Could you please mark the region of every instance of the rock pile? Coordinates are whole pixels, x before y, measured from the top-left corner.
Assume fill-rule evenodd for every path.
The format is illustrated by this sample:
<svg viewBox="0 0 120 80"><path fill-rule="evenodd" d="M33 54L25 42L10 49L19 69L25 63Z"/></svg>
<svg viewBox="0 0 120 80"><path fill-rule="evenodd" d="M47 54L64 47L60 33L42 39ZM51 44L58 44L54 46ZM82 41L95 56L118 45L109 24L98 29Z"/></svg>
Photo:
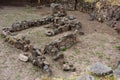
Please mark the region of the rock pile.
<svg viewBox="0 0 120 80"><path fill-rule="evenodd" d="M63 18L59 17L55 17L53 23L51 25L53 29L54 30L51 30L46 33L47 36L53 36L64 32L71 31L75 31L76 30L81 31L82 26L80 22L81 21L79 21L73 16L68 16L66 17L61 17Z"/></svg>
<svg viewBox="0 0 120 80"><path fill-rule="evenodd" d="M95 9L95 3L98 1L96 0L92 2L87 2L84 0L56 0L57 3L61 3L65 8L67 10L78 10L83 12L90 13L92 10L93 12L94 7Z"/></svg>
<svg viewBox="0 0 120 80"><path fill-rule="evenodd" d="M26 20L19 22L13 23L11 27L10 28L10 32L14 32L19 31L33 27L37 27L40 26L51 23L52 21L53 23L53 17L52 16L48 16L46 17L41 18L43 19L38 19L27 21Z"/></svg>
<svg viewBox="0 0 120 80"><path fill-rule="evenodd" d="M73 31L77 30L80 31L82 27L82 26L79 20L77 20L75 16L69 15L71 16L67 15L67 14L64 8L61 8L62 5L53 3L51 5L52 9L53 21L50 27L48 28L52 28L52 30L47 32L46 35L48 36L52 36L68 31ZM58 9L59 8L61 9Z"/></svg>
<svg viewBox="0 0 120 80"><path fill-rule="evenodd" d="M67 13L64 7L60 4L53 3L51 4L52 16L57 16L62 17L67 15Z"/></svg>
<svg viewBox="0 0 120 80"><path fill-rule="evenodd" d="M2 30L2 34L4 38L5 42L7 42L14 46L16 48L21 50L25 52L30 52L30 54L20 54L19 56L19 60L26 62L28 61L32 63L34 65L39 67L44 71L48 73L49 76L50 74L51 76L52 72L50 68L50 64L47 61L45 54L51 55L53 60L56 61L58 61L62 66L61 65L62 70L67 71L74 71L76 70L73 65L72 65L66 60L65 59L64 54L62 54L59 52L65 49L69 48L77 42L77 38L76 34L81 31L81 23L77 20L75 16L67 16L67 14L63 6L59 4L53 4L55 3L51 4L52 12L51 16L43 17L42 19L38 19L27 21L26 20L24 21L13 23L11 27L9 28L5 28ZM52 32L49 32L45 35L51 36L56 35L63 32L69 31L73 31L73 33L69 34L66 35L51 43L46 45L44 50L42 53L41 49L37 48L36 48L31 44L30 40L27 40L26 37L22 36L23 37L18 37L13 33L15 32L24 30L32 27L36 27L48 24L51 23L52 23L53 27L52 26L53 30Z"/></svg>
<svg viewBox="0 0 120 80"><path fill-rule="evenodd" d="M6 29L3 29L3 33L2 34L4 37L5 38L5 42L7 42L14 46L16 48L21 50L25 52L30 52L31 54L26 55L28 56L20 54L19 57L20 60L25 62L28 61L32 63L34 65L39 67L44 71L48 73L49 76L50 74L51 76L52 72L50 68L50 66L46 59L46 57L42 54L41 50L33 47L33 45L31 45L30 40L26 40L26 38L25 37L19 38L15 36L13 36L9 33L11 32Z"/></svg>
<svg viewBox="0 0 120 80"><path fill-rule="evenodd" d="M120 21L120 6L114 5L114 6L109 3L108 1L104 0L99 0L96 4L95 8L91 14L90 15L90 19L88 20L92 20L90 21L95 20L96 20L100 22L104 22L111 27L115 28L116 29L115 27L117 26L117 22Z"/></svg>
<svg viewBox="0 0 120 80"><path fill-rule="evenodd" d="M65 60L64 55L65 54L62 54L59 52L65 49L69 48L77 42L76 34L67 34L67 35L49 44L45 46L44 53L44 54L48 54L48 55L52 56L53 60L56 61L57 61L61 64L64 71L75 71L75 67L74 69L73 65L71 65Z"/></svg>

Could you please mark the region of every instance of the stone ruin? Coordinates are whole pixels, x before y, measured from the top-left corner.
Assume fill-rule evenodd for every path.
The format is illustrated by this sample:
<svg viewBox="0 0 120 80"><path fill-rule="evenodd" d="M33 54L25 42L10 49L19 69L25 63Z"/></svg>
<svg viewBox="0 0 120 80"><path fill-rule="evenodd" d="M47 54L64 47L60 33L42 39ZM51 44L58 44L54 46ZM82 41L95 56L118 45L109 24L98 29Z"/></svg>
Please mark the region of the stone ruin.
<svg viewBox="0 0 120 80"><path fill-rule="evenodd" d="M118 25L119 22L117 21L120 21L120 6L116 5L111 5L108 1L104 0L100 0L96 3L95 8L91 14L90 12L90 19L89 20L91 21L96 20L102 23L104 22L105 23L109 26L115 29L116 30L118 29L116 28L120 25Z"/></svg>
<svg viewBox="0 0 120 80"><path fill-rule="evenodd" d="M76 17L75 17L71 15L70 16L62 17L55 17L50 27L51 28L52 28L53 29L49 31L45 34L48 36L52 36L68 31L72 31L79 30L77 31L81 32L82 25L81 25L80 21L77 20ZM51 27L51 26L52 26L53 27Z"/></svg>
<svg viewBox="0 0 120 80"><path fill-rule="evenodd" d="M94 7L95 3L99 0L95 0L92 2L88 2L85 0L57 0L54 2L63 4L63 6L64 6L66 10L77 10L82 12L89 13L93 11L95 7L95 5Z"/></svg>
<svg viewBox="0 0 120 80"><path fill-rule="evenodd" d="M64 57L64 54L61 54L60 50L61 52L62 50L70 48L71 46L78 42L77 40L76 33L74 34L68 34L65 36L64 36L61 38L45 46L44 52L43 53L48 55L52 56L52 57L54 61L58 61L60 65L61 64L62 65L62 69L65 71L75 71L76 70L72 64L68 64L70 63L66 61Z"/></svg>
<svg viewBox="0 0 120 80"><path fill-rule="evenodd" d="M73 16L68 16L64 8L62 5L53 3L52 5L51 3L52 10L52 14L50 16L44 17L40 19L31 20L29 21L25 20L20 22L13 23L11 27L7 28L4 28L2 31L2 36L4 37L4 41L7 42L12 45L16 48L22 50L24 52L30 52L30 54L20 54L19 58L20 60L25 62L29 61L30 62L34 65L39 67L40 68L45 72L49 74L47 75L52 75L52 71L50 65L46 59L45 53L51 56L53 60L58 62L58 63L62 65L62 67L61 65L63 71L74 71L76 70L72 64L71 64L66 60L65 59L64 54L61 54L61 52L64 48L65 49L72 47L75 43L79 42L77 40L77 36L76 36L79 31L80 33L82 26L81 28L81 23ZM49 24L52 23L53 27L53 33L55 34L49 35L46 36L53 36L58 34L61 33L68 31L72 31L72 33L66 35L51 43L46 45L44 51L40 51L42 50L38 48L36 48L32 45L30 40L27 40L25 36L19 37L15 36L18 35L13 33L19 31L20 31L33 27L38 27L44 25ZM58 31L57 33L54 31Z"/></svg>

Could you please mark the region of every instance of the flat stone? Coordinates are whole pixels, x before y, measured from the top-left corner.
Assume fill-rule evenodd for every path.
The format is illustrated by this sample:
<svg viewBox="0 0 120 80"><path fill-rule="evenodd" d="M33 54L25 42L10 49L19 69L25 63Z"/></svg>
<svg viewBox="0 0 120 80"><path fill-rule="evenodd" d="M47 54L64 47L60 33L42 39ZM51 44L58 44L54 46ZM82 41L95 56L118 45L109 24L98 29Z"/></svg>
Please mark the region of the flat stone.
<svg viewBox="0 0 120 80"><path fill-rule="evenodd" d="M27 62L28 61L28 57L22 54L19 55L19 60L24 61L22 62Z"/></svg>
<svg viewBox="0 0 120 80"><path fill-rule="evenodd" d="M100 76L111 74L113 72L111 68L99 62L98 62L94 64L90 67L90 72L95 75Z"/></svg>
<svg viewBox="0 0 120 80"><path fill-rule="evenodd" d="M84 74L84 75L77 79L75 80L94 80L96 79L92 76L87 74Z"/></svg>

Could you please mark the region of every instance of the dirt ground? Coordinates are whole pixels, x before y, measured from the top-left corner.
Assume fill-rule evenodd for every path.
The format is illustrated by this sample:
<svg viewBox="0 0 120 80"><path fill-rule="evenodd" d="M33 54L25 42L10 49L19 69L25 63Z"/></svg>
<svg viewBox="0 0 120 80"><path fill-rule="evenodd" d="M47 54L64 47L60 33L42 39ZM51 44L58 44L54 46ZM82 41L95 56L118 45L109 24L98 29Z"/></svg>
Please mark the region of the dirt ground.
<svg viewBox="0 0 120 80"><path fill-rule="evenodd" d="M83 28L83 32L85 32L85 35L81 36L78 36L79 40L79 43L78 43L71 48L64 51L63 52L70 63L71 62L77 69L77 71L75 72L64 72L60 69L60 65L53 61L49 59L48 61L52 64L51 65L53 72L53 76L56 77L69 77L75 75L79 75L85 72L86 72L87 67L88 67L93 63L98 62L98 61L108 65L109 66L110 66L114 69L116 66L118 60L119 62L120 58L120 51L117 50L117 48L120 44L120 35L116 33L113 29L109 27L105 24L102 24L96 21L91 22L89 21L88 20L88 15L84 13L82 13L78 11L72 11L67 13L70 15L74 15L79 19L82 24ZM33 80L38 77L39 77L42 75L42 71L38 68L34 66L30 63L29 62L25 63L18 60L18 57L20 53L24 53L22 51L15 48L7 43L4 42L1 36L0 37L0 80ZM38 10L32 7L10 7L6 6L8 7L2 7L0 10L0 30L4 27L10 27L13 22L25 20L38 19L42 17L42 16L49 15L50 13L50 9L48 8L43 8ZM65 34L67 33L63 33L53 37L46 37L44 33L48 30L43 27L45 26L40 26L42 27L37 27L29 29L19 32L19 35L22 35L27 36L27 39L30 39L33 45L34 43L35 47L37 47L43 49L45 45L51 42Z"/></svg>

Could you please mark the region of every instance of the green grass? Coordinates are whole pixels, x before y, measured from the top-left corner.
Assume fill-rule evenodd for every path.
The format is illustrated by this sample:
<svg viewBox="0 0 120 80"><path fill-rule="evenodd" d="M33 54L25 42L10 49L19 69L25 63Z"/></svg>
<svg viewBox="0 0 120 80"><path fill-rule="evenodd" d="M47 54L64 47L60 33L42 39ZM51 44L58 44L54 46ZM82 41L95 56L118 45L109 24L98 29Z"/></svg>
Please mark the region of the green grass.
<svg viewBox="0 0 120 80"><path fill-rule="evenodd" d="M114 48L119 50L120 48L120 46L114 46L116 47Z"/></svg>
<svg viewBox="0 0 120 80"><path fill-rule="evenodd" d="M3 34L0 34L0 39L1 39L5 38L1 35Z"/></svg>
<svg viewBox="0 0 120 80"><path fill-rule="evenodd" d="M110 56L106 56L106 58L109 62L110 60Z"/></svg>
<svg viewBox="0 0 120 80"><path fill-rule="evenodd" d="M99 56L97 57L101 59L103 58L103 53L97 52L95 53Z"/></svg>
<svg viewBox="0 0 120 80"><path fill-rule="evenodd" d="M62 48L61 51L67 51L67 48Z"/></svg>

